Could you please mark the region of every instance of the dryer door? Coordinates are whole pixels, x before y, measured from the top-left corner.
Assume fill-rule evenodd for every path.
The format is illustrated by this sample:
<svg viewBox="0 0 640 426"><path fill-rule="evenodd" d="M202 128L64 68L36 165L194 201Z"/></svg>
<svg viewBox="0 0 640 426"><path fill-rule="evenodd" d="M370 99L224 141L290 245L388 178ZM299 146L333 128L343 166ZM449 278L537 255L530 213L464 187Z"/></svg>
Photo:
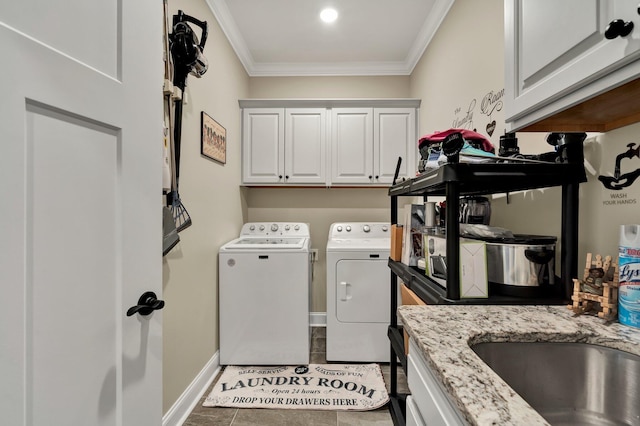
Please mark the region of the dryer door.
<svg viewBox="0 0 640 426"><path fill-rule="evenodd" d="M388 258L380 259L344 259L337 262L336 269L336 311L338 321L353 323L387 323L389 319L389 308L390 300Z"/></svg>

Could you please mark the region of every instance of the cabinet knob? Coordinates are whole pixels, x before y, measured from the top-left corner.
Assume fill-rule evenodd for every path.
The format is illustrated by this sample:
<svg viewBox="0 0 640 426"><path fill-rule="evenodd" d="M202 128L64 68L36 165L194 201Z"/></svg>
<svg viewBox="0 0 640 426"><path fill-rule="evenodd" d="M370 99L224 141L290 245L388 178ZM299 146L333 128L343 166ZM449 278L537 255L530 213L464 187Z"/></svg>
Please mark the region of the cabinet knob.
<svg viewBox="0 0 640 426"><path fill-rule="evenodd" d="M282 179L284 177L281 175L279 175L279 179Z"/></svg>
<svg viewBox="0 0 640 426"><path fill-rule="evenodd" d="M376 174L375 179L378 180L379 178L378 174L377 176Z"/></svg>
<svg viewBox="0 0 640 426"><path fill-rule="evenodd" d="M369 175L369 179L373 179L373 176L371 175Z"/></svg>
<svg viewBox="0 0 640 426"><path fill-rule="evenodd" d="M285 180L288 180L289 179L289 175L285 175Z"/></svg>
<svg viewBox="0 0 640 426"><path fill-rule="evenodd" d="M619 36L624 37L630 34L634 27L633 21L626 22L621 19L615 19L609 23L604 33L606 39L614 39Z"/></svg>

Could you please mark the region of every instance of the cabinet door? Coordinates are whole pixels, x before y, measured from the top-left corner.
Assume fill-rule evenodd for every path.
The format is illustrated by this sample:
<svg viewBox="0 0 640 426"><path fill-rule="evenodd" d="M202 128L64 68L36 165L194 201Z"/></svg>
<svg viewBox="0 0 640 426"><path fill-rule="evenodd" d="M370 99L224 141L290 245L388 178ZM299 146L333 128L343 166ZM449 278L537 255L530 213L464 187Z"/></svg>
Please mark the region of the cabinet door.
<svg viewBox="0 0 640 426"><path fill-rule="evenodd" d="M409 338L409 352L407 358L407 382L418 412L423 419L428 419L430 425L455 426L467 424L463 419L462 415L457 407L450 397L448 392L436 374L425 360L413 338Z"/></svg>
<svg viewBox="0 0 640 426"><path fill-rule="evenodd" d="M582 87L640 58L640 21L637 10L639 2L628 0L505 0L505 63L506 67L505 84L505 121L513 121ZM616 19L634 22L635 27L629 35L608 40L604 35L607 24Z"/></svg>
<svg viewBox="0 0 640 426"><path fill-rule="evenodd" d="M332 171L331 182L341 184L357 184L373 182L373 108L335 108L332 110L331 131Z"/></svg>
<svg viewBox="0 0 640 426"><path fill-rule="evenodd" d="M303 108L291 109L287 108L285 112L285 123L286 127L285 136L285 168L284 179L285 183L294 183L311 184L326 183L326 160L327 156L326 129L326 108Z"/></svg>
<svg viewBox="0 0 640 426"><path fill-rule="evenodd" d="M243 110L243 128L242 147L243 165L242 169L243 177L243 183L279 183L284 181L284 108L248 108Z"/></svg>
<svg viewBox="0 0 640 426"><path fill-rule="evenodd" d="M374 182L388 184L392 183L397 165L398 157L403 158L399 172L399 178L409 178L414 177L417 169L415 163L415 153L417 153L415 108L375 108L374 115Z"/></svg>

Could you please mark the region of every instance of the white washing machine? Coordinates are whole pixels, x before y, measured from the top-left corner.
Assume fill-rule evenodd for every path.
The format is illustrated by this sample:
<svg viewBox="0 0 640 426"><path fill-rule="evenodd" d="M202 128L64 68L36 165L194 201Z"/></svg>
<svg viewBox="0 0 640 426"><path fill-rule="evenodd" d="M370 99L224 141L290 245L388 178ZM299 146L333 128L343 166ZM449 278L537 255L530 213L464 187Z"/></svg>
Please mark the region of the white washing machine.
<svg viewBox="0 0 640 426"><path fill-rule="evenodd" d="M388 265L390 249L390 223L361 223L333 223L330 228L326 252L327 270L327 304L326 357L328 361L373 362L389 362L390 354L390 346L387 331L390 320L390 271Z"/></svg>
<svg viewBox="0 0 640 426"><path fill-rule="evenodd" d="M304 223L248 223L243 226L240 236L221 247L219 257L220 365L296 365L309 363L311 332L309 316L310 306L311 265L309 225Z"/></svg>

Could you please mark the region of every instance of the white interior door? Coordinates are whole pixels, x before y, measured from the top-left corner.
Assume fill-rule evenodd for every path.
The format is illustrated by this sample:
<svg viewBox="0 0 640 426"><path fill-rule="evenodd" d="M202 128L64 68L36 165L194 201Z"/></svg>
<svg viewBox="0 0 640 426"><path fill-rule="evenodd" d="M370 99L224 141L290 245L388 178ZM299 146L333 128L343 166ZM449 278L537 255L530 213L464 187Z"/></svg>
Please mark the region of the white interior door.
<svg viewBox="0 0 640 426"><path fill-rule="evenodd" d="M0 195L4 212L0 216L0 266L3 294L0 301L0 423L11 425L161 425L161 314L125 316L144 291L161 292L162 227L161 223L162 107L162 3L150 0L71 0L61 1L25 0L0 2L0 49L2 60L3 95L0 99L1 150L0 155Z"/></svg>

